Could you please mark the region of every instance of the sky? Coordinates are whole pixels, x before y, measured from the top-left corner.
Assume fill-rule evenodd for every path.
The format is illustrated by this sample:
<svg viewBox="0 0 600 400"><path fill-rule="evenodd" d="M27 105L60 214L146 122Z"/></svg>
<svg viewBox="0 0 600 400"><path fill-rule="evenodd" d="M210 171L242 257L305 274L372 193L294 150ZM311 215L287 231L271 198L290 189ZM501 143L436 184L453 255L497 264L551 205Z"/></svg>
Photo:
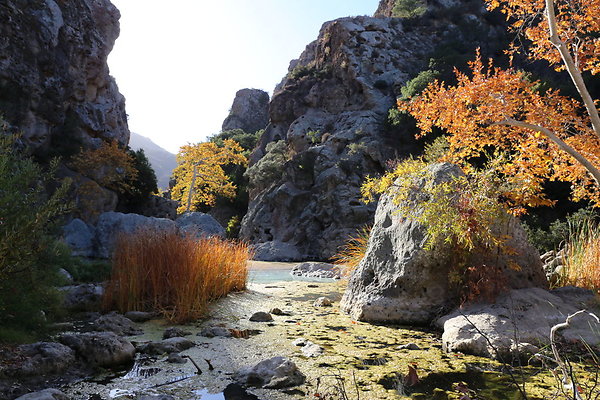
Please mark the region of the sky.
<svg viewBox="0 0 600 400"><path fill-rule="evenodd" d="M306 45L317 38L320 27L324 22L340 17L358 15L373 15L380 0L111 0L121 12L121 33L108 60L111 73L116 79L121 92L125 97L130 130L149 138L162 147L174 153L184 144L204 141L207 137L220 131L221 125L228 113L237 90L244 88L259 88L272 94L275 85L285 76L290 61L299 57Z"/></svg>

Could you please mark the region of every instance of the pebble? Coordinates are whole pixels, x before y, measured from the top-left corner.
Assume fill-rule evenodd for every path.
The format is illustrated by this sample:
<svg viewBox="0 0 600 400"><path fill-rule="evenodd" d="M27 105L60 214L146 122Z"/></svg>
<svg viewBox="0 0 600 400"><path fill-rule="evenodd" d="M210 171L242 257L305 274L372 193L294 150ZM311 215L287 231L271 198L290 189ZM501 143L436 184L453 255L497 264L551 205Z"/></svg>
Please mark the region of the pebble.
<svg viewBox="0 0 600 400"><path fill-rule="evenodd" d="M313 304L313 306L318 307L328 307L332 306L332 303L330 299L326 297L319 297Z"/></svg>

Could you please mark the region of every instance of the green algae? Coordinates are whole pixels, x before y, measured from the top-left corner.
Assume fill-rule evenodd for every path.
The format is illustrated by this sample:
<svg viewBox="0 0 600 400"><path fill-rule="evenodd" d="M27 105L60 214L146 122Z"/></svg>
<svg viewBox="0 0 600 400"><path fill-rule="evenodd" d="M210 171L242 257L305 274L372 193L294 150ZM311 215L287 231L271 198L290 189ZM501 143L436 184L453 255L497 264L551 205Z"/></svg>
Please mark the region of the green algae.
<svg viewBox="0 0 600 400"><path fill-rule="evenodd" d="M339 384L339 378L343 379L350 399L357 399L357 389L362 400L389 399L424 399L457 400L466 393L473 399L515 400L522 399L514 383L525 383L528 399L537 400L551 398L556 392L557 382L548 368L531 366L511 368L491 359L461 354L447 354L442 350L441 333L428 329L399 326L374 325L353 320L336 307L345 287L338 283L321 283L316 285L305 282L283 282L275 286L251 284L249 291L230 295L214 304L207 319L185 326L185 330L192 331L197 346L182 353L190 356L204 366L203 359L209 359L216 369L174 385L167 385L153 392L169 394L179 399L197 399L193 393L202 387L211 393L218 393L230 384L232 372L274 356L286 356L293 360L307 377L307 383L291 391L251 390L260 398L276 400L301 399L314 394L319 382L319 389ZM123 389L137 393L155 384L195 373L190 363L179 365L167 364L161 357L151 366L161 368L160 372L141 381L118 380L108 387L83 388L83 384L73 389L86 393L94 392L104 395L110 390ZM236 329L260 329L262 333L247 339L227 338L205 338L194 335L204 327L220 325ZM146 333L133 339L138 341L159 340L166 326L163 321L152 321L141 325ZM272 324L249 322L249 316L256 311L267 311L276 306L290 315L275 316ZM324 348L324 353L317 357L306 357L292 342L298 338L304 338ZM409 372L409 366L415 366L420 381L414 386L403 385L404 377ZM593 369L585 371L581 365L575 363L574 367L583 381L593 382ZM334 307L313 307L314 299L325 295L334 300ZM415 343L420 350L400 350L397 346Z"/></svg>

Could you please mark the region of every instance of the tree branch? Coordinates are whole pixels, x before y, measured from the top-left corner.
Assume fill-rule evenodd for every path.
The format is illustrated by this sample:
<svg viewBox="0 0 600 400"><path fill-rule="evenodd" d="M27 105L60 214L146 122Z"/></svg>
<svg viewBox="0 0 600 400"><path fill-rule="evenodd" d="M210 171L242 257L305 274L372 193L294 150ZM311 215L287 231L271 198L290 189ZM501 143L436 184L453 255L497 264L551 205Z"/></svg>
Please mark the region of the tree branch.
<svg viewBox="0 0 600 400"><path fill-rule="evenodd" d="M561 56L563 63L583 101L586 109L590 117L593 129L597 136L600 137L600 117L594 101L588 91L581 73L568 49L566 45L559 37L555 11L554 8L554 0L545 0L546 6L546 15L548 22L550 36L549 40L557 49Z"/></svg>
<svg viewBox="0 0 600 400"><path fill-rule="evenodd" d="M544 127L520 121L511 118L507 118L503 121L494 123L491 125L503 125L514 126L528 129L542 133L545 136L557 145L561 149L569 154L585 167L592 176L596 182L596 184L600 186L600 172L597 168L575 149L570 146L551 131Z"/></svg>

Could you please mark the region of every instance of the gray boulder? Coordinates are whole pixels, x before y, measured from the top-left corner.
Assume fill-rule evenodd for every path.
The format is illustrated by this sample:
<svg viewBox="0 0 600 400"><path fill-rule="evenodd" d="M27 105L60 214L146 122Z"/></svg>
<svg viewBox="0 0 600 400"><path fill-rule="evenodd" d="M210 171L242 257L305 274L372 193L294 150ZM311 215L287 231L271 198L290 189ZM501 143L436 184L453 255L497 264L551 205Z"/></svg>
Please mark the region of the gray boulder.
<svg viewBox="0 0 600 400"><path fill-rule="evenodd" d="M71 285L60 288L64 295L63 300L63 304L66 309L72 311L95 311L99 310L104 292L104 288L102 285L90 284L83 284L79 285Z"/></svg>
<svg viewBox="0 0 600 400"><path fill-rule="evenodd" d="M309 278L319 278L340 279L342 275L341 271L340 266L334 264L319 262L306 262L296 265L290 272L291 275Z"/></svg>
<svg viewBox="0 0 600 400"><path fill-rule="evenodd" d="M495 304L477 304L466 306L439 319L434 323L443 330L442 340L444 349L449 352L458 352L496 358L500 357L510 361L510 357L524 355L528 356L538 348L549 344L549 336L552 326L565 322L567 316L579 310L593 306L598 297L590 291L576 288L566 288L550 291L539 288L516 289L499 297ZM570 327L559 331L561 336L568 342L581 342L597 347L600 343L600 325L590 316L586 314L574 318Z"/></svg>
<svg viewBox="0 0 600 400"><path fill-rule="evenodd" d="M143 334L143 330L138 327L133 321L126 317L115 312L111 312L96 319L92 324L92 330L102 332L106 331L108 332L112 332L120 336L130 336Z"/></svg>
<svg viewBox="0 0 600 400"><path fill-rule="evenodd" d="M141 345L138 350L142 353L152 355L157 355L174 353L186 350L190 348L196 346L194 342L188 339L181 337L174 337L157 342L152 342Z"/></svg>
<svg viewBox="0 0 600 400"><path fill-rule="evenodd" d="M205 236L209 237L212 236L225 237L225 230L211 215L199 212L189 212L183 214L175 220L175 222L181 233L190 234L199 238Z"/></svg>
<svg viewBox="0 0 600 400"><path fill-rule="evenodd" d="M19 346L19 353L25 357L25 361L19 367L18 375L23 376L40 376L50 374L60 374L72 366L75 361L75 352L69 347L59 343L51 342L39 342L35 343Z"/></svg>
<svg viewBox="0 0 600 400"><path fill-rule="evenodd" d="M237 92L229 114L222 124L222 131L226 131L236 129L240 129L248 133L253 133L266 127L269 119L268 113L269 109L269 96L267 92L257 89L242 89Z"/></svg>
<svg viewBox="0 0 600 400"><path fill-rule="evenodd" d="M14 400L69 400L68 396L59 390L51 388L45 389L40 391L29 393L25 395L19 397Z"/></svg>
<svg viewBox="0 0 600 400"><path fill-rule="evenodd" d="M71 348L76 352L78 356L87 361L91 366L95 366L107 368L123 365L133 362L135 351L134 346L128 341L111 332L98 332L96 333L66 334L60 336L60 342Z"/></svg>
<svg viewBox="0 0 600 400"><path fill-rule="evenodd" d="M249 319L250 321L255 322L268 322L273 321L272 315L266 312L258 311L260 312L255 312Z"/></svg>
<svg viewBox="0 0 600 400"><path fill-rule="evenodd" d="M159 233L174 233L178 230L175 224L171 219L148 217L136 214L126 214L115 212L107 212L100 215L96 228L96 234L95 239L97 248L96 255L99 258L110 258L114 249L117 239L120 234L130 234L140 230L147 230Z"/></svg>
<svg viewBox="0 0 600 400"><path fill-rule="evenodd" d="M234 380L241 384L246 385L273 389L297 386L303 384L305 380L305 376L300 372L295 363L284 357L273 357L273 358L262 361L253 367L240 370L234 376Z"/></svg>
<svg viewBox="0 0 600 400"><path fill-rule="evenodd" d="M90 257L94 257L94 235L95 237L94 227L88 225L80 219L77 218L72 220L69 224L65 225L63 229L63 240L70 248L74 256Z"/></svg>
<svg viewBox="0 0 600 400"><path fill-rule="evenodd" d="M183 329L176 327L168 327L163 334L163 339L168 339L176 337L182 337L191 335L191 332L187 331L184 331Z"/></svg>
<svg viewBox="0 0 600 400"><path fill-rule="evenodd" d="M254 246L254 255L253 259L259 261L299 261L305 258L298 250L296 246L292 244L279 241L267 241L269 242L260 243Z"/></svg>
<svg viewBox="0 0 600 400"><path fill-rule="evenodd" d="M351 275L348 286L341 303L342 309L357 320L377 322L394 322L408 324L428 324L443 310L456 304L458 295L457 288L450 286L448 277L452 267L452 249L448 243L437 243L428 251L424 247L427 240L425 227L412 218L404 218L397 212L398 208L393 202L394 194L392 190L380 198L365 257ZM511 238L504 244L515 252L510 256L498 250L476 249L470 253L470 263L500 268L507 279L507 285L511 288L548 287L537 250L528 243L525 232L515 218L507 215L493 229ZM409 207L419 208L420 187L426 184L438 184L452 179L462 173L459 168L450 164L437 164L430 167L432 183L428 183L424 180L415 183L415 189L408 197ZM515 264L519 266L519 270L512 268Z"/></svg>

